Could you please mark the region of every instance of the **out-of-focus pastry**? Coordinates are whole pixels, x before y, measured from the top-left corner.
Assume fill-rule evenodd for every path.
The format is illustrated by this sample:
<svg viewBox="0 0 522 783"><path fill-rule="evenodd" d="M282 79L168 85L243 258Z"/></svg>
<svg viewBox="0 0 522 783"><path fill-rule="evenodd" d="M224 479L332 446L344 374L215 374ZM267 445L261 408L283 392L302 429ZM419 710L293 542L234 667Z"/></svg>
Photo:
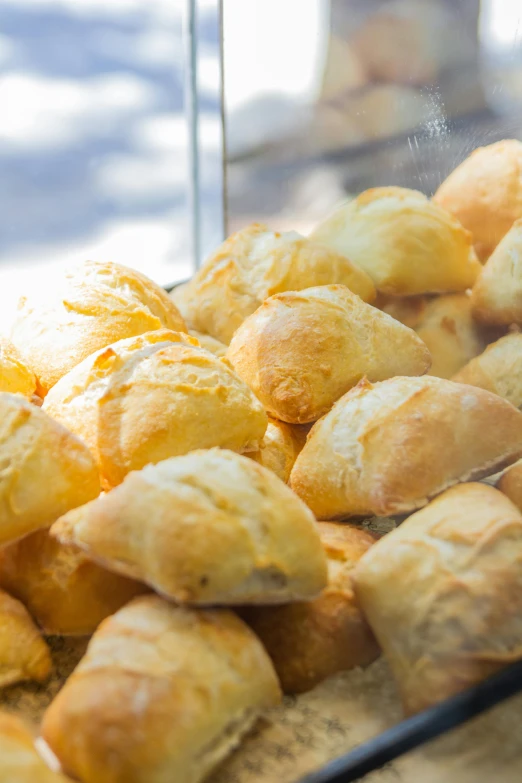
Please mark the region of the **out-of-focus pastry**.
<svg viewBox="0 0 522 783"><path fill-rule="evenodd" d="M307 433L300 428L269 417L267 429L261 442L259 450L248 455L252 459L273 472L283 481L287 483L293 466L297 457L304 445Z"/></svg>
<svg viewBox="0 0 522 783"><path fill-rule="evenodd" d="M203 348L209 351L219 358L223 357L226 353L227 349L227 345L209 335L204 334L195 330L189 330L189 334L195 338Z"/></svg>
<svg viewBox="0 0 522 783"><path fill-rule="evenodd" d="M40 530L20 541L0 549L0 586L22 602L46 635L89 635L93 633L101 621L119 609L137 595L148 591L144 585L109 571L94 563L78 547L62 545L45 530Z"/></svg>
<svg viewBox="0 0 522 783"><path fill-rule="evenodd" d="M431 376L419 378L398 377L373 385L364 381L341 398L331 411L314 425L291 473L290 485L320 519L365 515L383 516L406 513L426 504L430 498L456 483L492 474L522 457L522 414L509 403L491 392Z"/></svg>
<svg viewBox="0 0 522 783"><path fill-rule="evenodd" d="M414 330L426 345L431 355L432 363L428 374L443 378L451 378L468 362L483 351L494 336L475 322L471 312L471 301L468 293L444 295L437 297L388 298L382 307L384 311Z"/></svg>
<svg viewBox="0 0 522 783"><path fill-rule="evenodd" d="M92 353L116 341L164 327L173 330L186 331L185 323L173 302L162 288L140 273L118 264L88 261L73 268L47 286L45 290L30 298L22 297L11 337L26 363L36 375L42 397L64 375Z"/></svg>
<svg viewBox="0 0 522 783"><path fill-rule="evenodd" d="M90 557L116 572L147 583L158 592L180 603L207 605L251 603L278 603L315 597L326 585L326 562L313 515L288 487L270 471L247 458L222 449L212 449L170 459L130 474L121 485L109 493L63 517L52 527L51 533L63 543L78 546Z"/></svg>
<svg viewBox="0 0 522 783"><path fill-rule="evenodd" d="M517 140L504 140L475 150L454 170L440 186L434 196L434 201L455 215L462 224L472 233L476 251L482 260L486 260L517 219L522 218L522 143Z"/></svg>
<svg viewBox="0 0 522 783"><path fill-rule="evenodd" d="M45 714L42 735L67 772L87 783L162 783L169 780L179 783L199 783L234 749L262 712L280 701L280 689L271 661L253 632L232 612L225 610L196 611L174 606L155 596L136 599L103 623L90 641L87 653Z"/></svg>
<svg viewBox="0 0 522 783"><path fill-rule="evenodd" d="M77 434L88 444L96 458L105 487L118 485L129 471L200 448L218 446L238 451L257 451L266 429L267 418L262 406L248 387L227 365L212 354L197 346L195 339L186 334L157 330L150 333L118 342L90 356L60 380L46 397L43 408L51 416Z"/></svg>
<svg viewBox="0 0 522 783"><path fill-rule="evenodd" d="M16 716L0 711L0 780L4 783L67 783L67 779L62 775L49 769L36 751L32 735L22 722Z"/></svg>
<svg viewBox="0 0 522 783"><path fill-rule="evenodd" d="M238 374L250 387L271 415L290 423L305 423L314 421L327 412L337 400L365 376L371 381L379 381L398 375L421 375L428 370L431 360L427 348L414 332L379 310L367 304L343 286L322 286L301 291L278 294L266 300L261 307L244 321L235 334L228 349L227 357Z"/></svg>
<svg viewBox="0 0 522 783"><path fill-rule="evenodd" d="M360 59L354 51L350 43L343 37L331 34L328 39L328 48L323 72L320 96L321 101L330 101L344 96L348 93L365 85L368 81L368 77L361 63Z"/></svg>
<svg viewBox="0 0 522 783"><path fill-rule="evenodd" d="M522 324L522 219L515 222L496 247L487 261L473 287L471 300L474 317L482 323L499 325ZM522 194L521 196L521 214L522 212Z"/></svg>
<svg viewBox="0 0 522 783"><path fill-rule="evenodd" d="M25 397L30 398L34 395L36 388L36 379L33 373L25 364L19 352L11 342L11 341L0 335L0 391L4 392L21 394Z"/></svg>
<svg viewBox="0 0 522 783"><path fill-rule="evenodd" d="M501 338L490 346L481 354L473 359L454 376L453 380L462 383L486 389L504 398L518 408L522 408L522 333L512 333Z"/></svg>
<svg viewBox="0 0 522 783"><path fill-rule="evenodd" d="M432 202L418 191L397 187L380 187L367 190L356 198L341 206L315 229L309 238L344 254L371 276L378 290L385 294L402 295L463 291L472 286L481 268L471 245L471 234L448 212Z"/></svg>
<svg viewBox="0 0 522 783"><path fill-rule="evenodd" d="M280 292L301 290L315 285L343 284L366 301L374 301L375 289L369 276L345 256L309 240L295 232L271 232L266 225L254 224L230 236L206 262L182 292L183 308L191 327L228 344L236 330L247 316L254 312L266 298Z"/></svg>
<svg viewBox="0 0 522 783"><path fill-rule="evenodd" d="M465 484L450 489L378 541L360 560L354 571L355 590L362 609L386 655L396 679L406 713L411 714L429 707L479 682L522 656L522 515L510 501L494 488L481 484Z"/></svg>
<svg viewBox="0 0 522 783"><path fill-rule="evenodd" d="M359 608L354 595L351 574L357 562L376 540L368 532L349 525L319 522L318 526L328 561L328 585L317 599L307 602L298 602L281 606L249 608L241 614L264 644L273 662L284 692L305 692L336 672L370 664L379 655L379 648L371 631Z"/></svg>
<svg viewBox="0 0 522 783"><path fill-rule="evenodd" d="M20 681L33 680L40 682L45 681L51 672L51 657L48 647L23 604L0 589L0 687L5 687Z"/></svg>
<svg viewBox="0 0 522 783"><path fill-rule="evenodd" d="M40 528L48 527L60 516L70 509L83 504L97 496L100 490L99 475L93 458L86 445L36 406L17 395L0 393L0 519L0 545L14 541Z"/></svg>
<svg viewBox="0 0 522 783"><path fill-rule="evenodd" d="M512 466L501 475L495 486L510 499L517 507L522 512L522 460Z"/></svg>

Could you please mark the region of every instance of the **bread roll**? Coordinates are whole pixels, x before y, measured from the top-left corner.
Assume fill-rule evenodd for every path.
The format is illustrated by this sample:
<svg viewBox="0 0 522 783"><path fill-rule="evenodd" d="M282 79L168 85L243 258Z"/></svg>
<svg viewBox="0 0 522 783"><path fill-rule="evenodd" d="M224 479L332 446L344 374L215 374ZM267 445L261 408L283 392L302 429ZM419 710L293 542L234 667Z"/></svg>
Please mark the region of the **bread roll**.
<svg viewBox="0 0 522 783"><path fill-rule="evenodd" d="M430 367L430 355L425 345L414 332L372 306L366 304L344 286L322 286L301 291L278 294L266 300L256 312L247 318L234 335L226 356L238 374L251 388L270 414L288 423L306 423L316 420L330 409L335 401L366 376L374 382L398 375L422 375Z"/></svg>
<svg viewBox="0 0 522 783"><path fill-rule="evenodd" d="M136 599L102 624L90 642L87 653L45 714L42 735L67 772L87 783L198 783L234 749L262 711L280 702L280 689L270 660L256 637L236 615L226 610L198 611L172 606L155 595Z"/></svg>
<svg viewBox="0 0 522 783"><path fill-rule="evenodd" d="M264 437L261 442L259 450L248 455L264 467L272 471L283 481L287 483L293 466L298 455L306 442L306 433L299 428L269 417L267 429Z"/></svg>
<svg viewBox="0 0 522 783"><path fill-rule="evenodd" d="M517 140L504 140L475 150L453 171L441 185L435 194L434 201L452 213L472 233L476 251L482 260L486 260L516 220L522 217L522 179L520 174L522 167L522 143Z"/></svg>
<svg viewBox="0 0 522 783"><path fill-rule="evenodd" d="M250 390L227 365L197 345L195 340L187 335L161 330L157 331L118 342L90 356L59 381L47 396L43 408L51 416L77 434L88 444L96 458L105 489L120 484L128 472L173 456L184 454L198 448L217 446L239 451L256 451L267 427L267 417L261 405Z"/></svg>
<svg viewBox="0 0 522 783"><path fill-rule="evenodd" d="M438 377L450 379L469 361L482 352L494 335L477 324L471 314L471 301L467 292L433 297L389 298L383 306L384 311L414 330L425 344L431 354L432 364L428 374Z"/></svg>
<svg viewBox="0 0 522 783"><path fill-rule="evenodd" d="M491 345L481 354L472 360L455 375L454 380L461 383L467 384L491 391L507 400L517 408L522 408L522 333L513 333L503 337Z"/></svg>
<svg viewBox="0 0 522 783"><path fill-rule="evenodd" d="M180 603L207 605L250 603L278 603L315 597L326 584L326 562L313 516L302 502L271 472L251 460L226 450L212 449L170 459L129 475L120 487L60 519L52 528L52 534L65 544L73 544L84 550L90 557L118 573L146 582L158 592Z"/></svg>
<svg viewBox="0 0 522 783"><path fill-rule="evenodd" d="M197 339L201 347L210 352L219 358L225 356L228 347L223 343L210 336L194 330L190 330L190 335Z"/></svg>
<svg viewBox="0 0 522 783"><path fill-rule="evenodd" d="M20 720L14 716L4 712L0 712L0 780L4 783L66 783L66 778L48 768L38 754L35 749L32 735Z"/></svg>
<svg viewBox="0 0 522 783"><path fill-rule="evenodd" d="M379 648L372 633L357 604L353 591L351 573L357 562L376 540L367 532L349 525L320 522L318 526L328 561L328 584L319 597L312 601L294 603L276 607L257 607L246 610L242 615L264 644L271 658L284 691L301 693L310 690L323 680L337 672L369 664L379 655Z"/></svg>
<svg viewBox="0 0 522 783"><path fill-rule="evenodd" d="M12 339L27 364L36 374L42 397L64 375L92 353L118 340L165 327L173 330L186 331L184 321L166 292L142 274L118 264L88 261L71 269L33 298L22 297L12 333Z"/></svg>
<svg viewBox="0 0 522 783"><path fill-rule="evenodd" d="M522 454L522 414L506 401L490 392L442 379L426 376L422 378L397 377L374 385L363 381L340 400L328 414L315 424L292 470L290 485L318 517L322 519L363 515L385 515L406 513L426 504L429 499L455 483L492 474L518 459Z"/></svg>
<svg viewBox="0 0 522 783"><path fill-rule="evenodd" d="M466 484L450 489L377 542L361 559L354 572L356 596L390 664L398 685L405 711L409 714L425 709L477 683L522 656L522 515L508 499L492 487L481 484Z"/></svg>
<svg viewBox="0 0 522 783"><path fill-rule="evenodd" d="M185 282L175 286L169 293L169 297L172 301L181 315L185 323L190 330L194 332L194 324L190 321L188 301L188 294L190 289L189 282Z"/></svg>
<svg viewBox="0 0 522 783"><path fill-rule="evenodd" d="M26 366L20 354L11 341L0 335L0 391L4 392L21 394L25 397L30 398L34 395L36 388L36 380L34 375L30 369Z"/></svg>
<svg viewBox="0 0 522 783"><path fill-rule="evenodd" d="M378 290L386 294L399 295L411 295L434 292L463 291L473 285L481 267L471 245L471 234L462 227L458 221L442 208L430 201L421 192L397 187L380 187L367 190L355 199L341 206L315 229L310 238L346 255L371 276Z"/></svg>
<svg viewBox="0 0 522 783"><path fill-rule="evenodd" d="M516 221L501 240L487 261L473 287L471 300L474 318L483 323L499 325L522 324L522 219Z"/></svg>
<svg viewBox="0 0 522 783"><path fill-rule="evenodd" d="M186 316L193 328L228 344L234 332L248 315L254 312L266 298L279 292L300 290L316 285L343 284L367 302L375 298L375 289L369 276L342 255L308 240L295 232L277 233L260 224L253 224L231 236L207 261L180 295L183 299Z"/></svg>
<svg viewBox="0 0 522 783"><path fill-rule="evenodd" d="M14 541L40 528L48 527L63 513L96 497L100 490L99 476L93 459L86 445L39 409L18 395L0 394L0 545Z"/></svg>
<svg viewBox="0 0 522 783"><path fill-rule="evenodd" d="M23 603L46 635L89 635L93 633L101 621L119 609L135 596L148 590L144 585L109 571L89 560L83 552L74 546L64 546L50 536L47 530L40 530L20 541L0 549L0 585Z"/></svg>
<svg viewBox="0 0 522 783"><path fill-rule="evenodd" d="M51 671L51 658L49 650L23 604L0 589L0 687L5 687L21 681L32 680L44 683Z"/></svg>
<svg viewBox="0 0 522 783"><path fill-rule="evenodd" d="M522 460L521 460L509 468L498 480L496 485L498 489L508 497L521 512L522 510Z"/></svg>

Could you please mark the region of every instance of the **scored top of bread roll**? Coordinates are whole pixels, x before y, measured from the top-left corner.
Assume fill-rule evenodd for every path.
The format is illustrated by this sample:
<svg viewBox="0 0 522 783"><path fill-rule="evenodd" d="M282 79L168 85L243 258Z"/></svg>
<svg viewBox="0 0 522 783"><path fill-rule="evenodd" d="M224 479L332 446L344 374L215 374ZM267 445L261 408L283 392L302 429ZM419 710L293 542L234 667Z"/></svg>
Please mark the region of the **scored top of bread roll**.
<svg viewBox="0 0 522 783"><path fill-rule="evenodd" d="M11 337L27 364L36 374L42 397L64 375L85 358L101 348L119 340L163 327L186 332L185 324L175 305L164 290L139 272L114 263L87 261L71 269L41 292L29 298L22 297Z"/></svg>
<svg viewBox="0 0 522 783"><path fill-rule="evenodd" d="M314 421L327 412L337 400L364 376L373 382L398 375L421 375L430 367L430 355L425 345L414 332L379 310L365 303L345 286L331 285L278 294L269 298L237 330L229 346L227 357L238 374L250 387L272 415L290 423L305 423Z"/></svg>
<svg viewBox="0 0 522 783"><path fill-rule="evenodd" d="M100 490L99 475L92 457L86 445L36 406L31 404L20 396L0 393L0 463L2 467L0 474L0 545L14 541L40 528L48 527L63 513L96 497Z"/></svg>
<svg viewBox="0 0 522 783"><path fill-rule="evenodd" d="M522 333L512 333L501 338L486 348L484 352L472 360L456 374L453 380L462 383L486 389L502 397L518 408L522 407Z"/></svg>
<svg viewBox="0 0 522 783"><path fill-rule="evenodd" d="M23 604L0 589L0 687L5 687L14 683L27 680L45 681L51 672L51 655L48 647ZM0 764L0 780L2 779Z"/></svg>
<svg viewBox="0 0 522 783"><path fill-rule="evenodd" d="M33 373L25 364L20 354L11 341L0 335L0 392L17 393L29 398L35 393L36 387L36 379Z"/></svg>
<svg viewBox="0 0 522 783"><path fill-rule="evenodd" d="M223 449L211 449L169 459L130 474L121 485L109 493L61 518L51 530L61 542L78 546L90 557L116 572L144 581L156 590L180 603L208 605L251 603L277 603L314 597L326 585L326 562L313 515L288 487L270 471L247 458Z"/></svg>
<svg viewBox="0 0 522 783"><path fill-rule="evenodd" d="M509 403L491 392L442 379L425 376L421 378L398 377L373 385L364 381L338 401L331 411L314 425L291 473L290 485L320 519L346 516L402 514L426 504L429 499L455 483L492 474L522 456L522 414Z"/></svg>
<svg viewBox="0 0 522 783"><path fill-rule="evenodd" d="M472 305L474 317L481 322L488 324L509 325L513 323L522 323L522 219L516 221L500 241L487 261L473 287L472 294Z"/></svg>
<svg viewBox="0 0 522 783"><path fill-rule="evenodd" d="M294 232L279 233L270 231L266 225L254 224L230 236L206 262L184 289L173 296L181 296L184 311L192 327L228 344L234 332L247 316L254 312L265 299L279 292L304 289L314 285L343 284L367 302L375 298L375 289L369 276L343 255L309 240Z"/></svg>
<svg viewBox="0 0 522 783"><path fill-rule="evenodd" d="M471 245L471 235L451 214L432 202L418 191L397 187L378 187L366 191L354 199L342 205L313 231L310 238L346 255L371 276L378 290L386 294L399 295L462 291L472 286L481 268Z"/></svg>
<svg viewBox="0 0 522 783"><path fill-rule="evenodd" d="M474 150L447 178L440 186L434 196L434 201L455 215L465 227L472 232L474 244L479 257L485 261L516 220L522 217L522 143L517 140L504 140Z"/></svg>
<svg viewBox="0 0 522 783"><path fill-rule="evenodd" d="M262 711L280 702L280 690L270 659L253 633L235 614L225 610L196 611L174 606L155 596L136 599L103 623L90 641L87 653L45 714L41 733L67 772L87 783L165 783L168 779L180 783L198 783L231 752Z"/></svg>
<svg viewBox="0 0 522 783"><path fill-rule="evenodd" d="M319 522L318 528L328 561L328 584L319 597L311 601L294 603L276 607L258 607L245 609L242 615L264 644L272 660L284 692L305 692L336 672L371 663L379 655L379 648L372 633L357 604L353 590L351 575L356 563L375 541L374 537L366 531L347 524Z"/></svg>
<svg viewBox="0 0 522 783"><path fill-rule="evenodd" d="M360 560L354 571L356 596L391 665L407 713L414 713L431 706L480 681L510 662L522 658L522 515L508 499L492 487L482 484L466 484L451 488L378 541Z"/></svg>
<svg viewBox="0 0 522 783"><path fill-rule="evenodd" d="M267 418L262 406L251 391L227 365L212 354L199 347L196 340L187 334L157 330L146 334L120 341L99 351L86 359L58 382L46 397L43 408L51 416L77 434L88 444L96 458L105 488L119 484L128 472L173 456L184 454L195 449L217 446L239 451L256 451L266 430Z"/></svg>
<svg viewBox="0 0 522 783"><path fill-rule="evenodd" d="M62 775L48 768L35 749L33 737L24 724L16 716L0 711L0 779L4 783L66 783L67 779Z"/></svg>

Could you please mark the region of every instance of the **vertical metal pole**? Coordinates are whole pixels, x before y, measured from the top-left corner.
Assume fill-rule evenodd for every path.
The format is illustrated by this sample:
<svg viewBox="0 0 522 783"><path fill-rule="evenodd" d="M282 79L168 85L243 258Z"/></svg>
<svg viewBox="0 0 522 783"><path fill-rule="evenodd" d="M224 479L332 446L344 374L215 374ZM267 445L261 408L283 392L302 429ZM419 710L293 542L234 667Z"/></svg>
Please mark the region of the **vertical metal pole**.
<svg viewBox="0 0 522 783"><path fill-rule="evenodd" d="M185 106L188 134L188 206L189 210L191 253L194 271L199 268L201 261L201 198L200 175L199 140L199 104L198 81L198 46L197 23L197 0L186 0L184 22L185 65Z"/></svg>
<svg viewBox="0 0 522 783"><path fill-rule="evenodd" d="M224 4L225 0L219 0L219 40L220 94L221 147L222 171L222 239L224 240L228 234L228 204L227 181L227 160L226 125L225 76L225 50L224 27Z"/></svg>

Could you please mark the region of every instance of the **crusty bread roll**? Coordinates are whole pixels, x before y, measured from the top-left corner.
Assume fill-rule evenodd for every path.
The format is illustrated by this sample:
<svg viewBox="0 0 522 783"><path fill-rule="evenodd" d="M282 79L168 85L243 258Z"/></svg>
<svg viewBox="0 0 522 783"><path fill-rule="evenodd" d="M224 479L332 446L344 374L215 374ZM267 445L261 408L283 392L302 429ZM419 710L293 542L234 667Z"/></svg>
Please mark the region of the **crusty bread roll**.
<svg viewBox="0 0 522 783"><path fill-rule="evenodd" d="M450 489L377 542L361 559L354 572L356 596L390 664L398 684L405 711L410 714L431 706L482 680L522 656L522 515L510 501L494 488L481 484L464 484Z"/></svg>
<svg viewBox="0 0 522 783"><path fill-rule="evenodd" d="M471 312L471 301L468 293L459 293L432 297L388 298L382 307L384 311L414 330L426 345L431 355L432 363L428 374L438 377L450 379L469 361L482 352L494 335L476 323Z"/></svg>
<svg viewBox="0 0 522 783"><path fill-rule="evenodd" d="M422 378L397 377L374 385L364 381L344 396L325 417L315 424L292 470L290 485L318 517L322 519L363 515L385 515L406 513L426 504L429 499L455 483L492 474L522 457L522 414L509 403L491 392L443 379L426 376Z"/></svg>
<svg viewBox="0 0 522 783"><path fill-rule="evenodd" d="M185 334L157 330L150 333L120 341L90 356L59 381L46 397L43 408L51 416L77 434L88 444L96 458L105 489L119 484L128 472L169 457L183 454L198 448L217 446L239 451L256 451L267 427L267 417L260 403L251 391L227 365L212 354L197 346L195 339Z"/></svg>
<svg viewBox="0 0 522 783"><path fill-rule="evenodd" d="M142 274L118 264L88 261L73 268L34 298L22 297L11 337L27 364L36 374L42 397L64 375L92 353L118 340L165 327L173 330L187 331L183 319L166 292Z"/></svg>
<svg viewBox="0 0 522 783"><path fill-rule="evenodd" d="M33 373L25 364L20 354L11 341L0 335L0 391L4 392L21 394L25 397L30 398L34 395L36 388L36 379Z"/></svg>
<svg viewBox="0 0 522 783"><path fill-rule="evenodd" d="M136 599L102 624L91 640L87 653L45 714L42 735L67 772L87 783L198 783L232 751L263 710L280 702L280 690L271 662L257 638L237 616L226 610L198 611L172 606L155 595Z"/></svg>
<svg viewBox="0 0 522 783"><path fill-rule="evenodd" d="M522 511L522 460L512 466L500 476L496 484L497 488L511 500L520 511Z"/></svg>
<svg viewBox="0 0 522 783"><path fill-rule="evenodd" d="M267 429L258 451L249 454L248 456L273 472L283 481L287 483L293 466L298 455L306 442L306 433L302 429L269 417Z"/></svg>
<svg viewBox="0 0 522 783"><path fill-rule="evenodd" d="M375 541L374 537L365 531L346 524L319 522L318 526L328 561L328 584L319 597L312 601L287 604L282 606L249 608L242 615L264 644L271 658L284 691L301 693L311 689L323 680L337 672L369 664L379 655L379 648L373 635L357 604L353 591L351 572L360 558Z"/></svg>
<svg viewBox="0 0 522 783"><path fill-rule="evenodd" d="M134 597L148 590L144 585L109 571L89 560L83 552L76 547L62 545L45 530L40 530L16 543L0 548L0 586L22 602L46 635L89 635L93 633L101 621L119 609Z"/></svg>
<svg viewBox="0 0 522 783"><path fill-rule="evenodd" d="M517 408L522 408L522 333L513 333L505 336L489 346L483 353L473 359L454 376L454 381L482 388L492 392L507 400Z"/></svg>
<svg viewBox="0 0 522 783"><path fill-rule="evenodd" d="M49 769L36 751L32 735L22 722L16 716L0 711L0 780L4 783L66 783L67 779L62 775Z"/></svg>
<svg viewBox="0 0 522 783"><path fill-rule="evenodd" d="M40 528L48 527L63 513L96 497L100 490L99 476L93 459L86 445L39 409L18 395L0 393L0 518L0 545L14 541Z"/></svg>
<svg viewBox="0 0 522 783"><path fill-rule="evenodd" d="M189 296L188 296L190 289L189 282L185 282L177 285L169 292L169 297L174 303L178 311L181 315L185 323L190 330L194 332L194 324L190 321L189 303Z"/></svg>
<svg viewBox="0 0 522 783"><path fill-rule="evenodd" d="M375 298L375 289L369 276L343 255L309 240L294 232L279 233L270 231L265 225L254 224L231 236L207 261L183 290L173 295L182 299L184 312L192 328L212 336L224 343L228 344L238 326L270 296L285 291L295 291L317 285L343 284L367 302Z"/></svg>
<svg viewBox="0 0 522 783"><path fill-rule="evenodd" d="M462 224L472 233L476 251L482 260L487 259L494 249L516 220L522 217L522 143L517 140L504 140L475 150L455 169L440 186L434 196L434 201L455 215Z"/></svg>
<svg viewBox="0 0 522 783"><path fill-rule="evenodd" d="M259 309L245 320L236 332L230 344L227 357L238 374L249 386L272 415L291 424L313 422L326 413L339 398L366 376L372 381L379 381L398 375L422 375L430 366L430 355L425 345L414 332L372 306L367 304L343 286L332 285L279 294L267 299Z"/></svg>
<svg viewBox="0 0 522 783"><path fill-rule="evenodd" d="M226 353L228 347L223 343L210 336L194 330L189 330L189 334L197 340L202 348L212 353L219 358L223 357Z"/></svg>
<svg viewBox="0 0 522 783"><path fill-rule="evenodd" d="M380 187L365 191L355 199L341 206L315 229L310 238L346 255L371 276L378 290L386 294L399 295L411 295L434 292L462 291L472 286L481 268L471 245L471 236L451 214L429 200L421 192L398 187Z"/></svg>
<svg viewBox="0 0 522 783"><path fill-rule="evenodd" d="M212 449L170 459L130 474L120 487L63 517L52 527L51 532L63 543L79 546L92 558L114 571L147 583L158 592L181 603L208 605L251 603L278 603L315 597L326 584L326 561L313 516L302 502L271 472L251 460L226 450Z"/></svg>
<svg viewBox="0 0 522 783"><path fill-rule="evenodd" d="M473 287L471 300L474 317L479 321L486 324L507 325L514 323L522 324L522 219L514 222L510 229L500 241L487 261ZM522 210L522 195L521 197L521 212Z"/></svg>
<svg viewBox="0 0 522 783"><path fill-rule="evenodd" d="M46 680L51 670L51 659L50 652L46 644L23 604L0 589L0 687L4 687L20 681L31 680L42 682Z"/></svg>

